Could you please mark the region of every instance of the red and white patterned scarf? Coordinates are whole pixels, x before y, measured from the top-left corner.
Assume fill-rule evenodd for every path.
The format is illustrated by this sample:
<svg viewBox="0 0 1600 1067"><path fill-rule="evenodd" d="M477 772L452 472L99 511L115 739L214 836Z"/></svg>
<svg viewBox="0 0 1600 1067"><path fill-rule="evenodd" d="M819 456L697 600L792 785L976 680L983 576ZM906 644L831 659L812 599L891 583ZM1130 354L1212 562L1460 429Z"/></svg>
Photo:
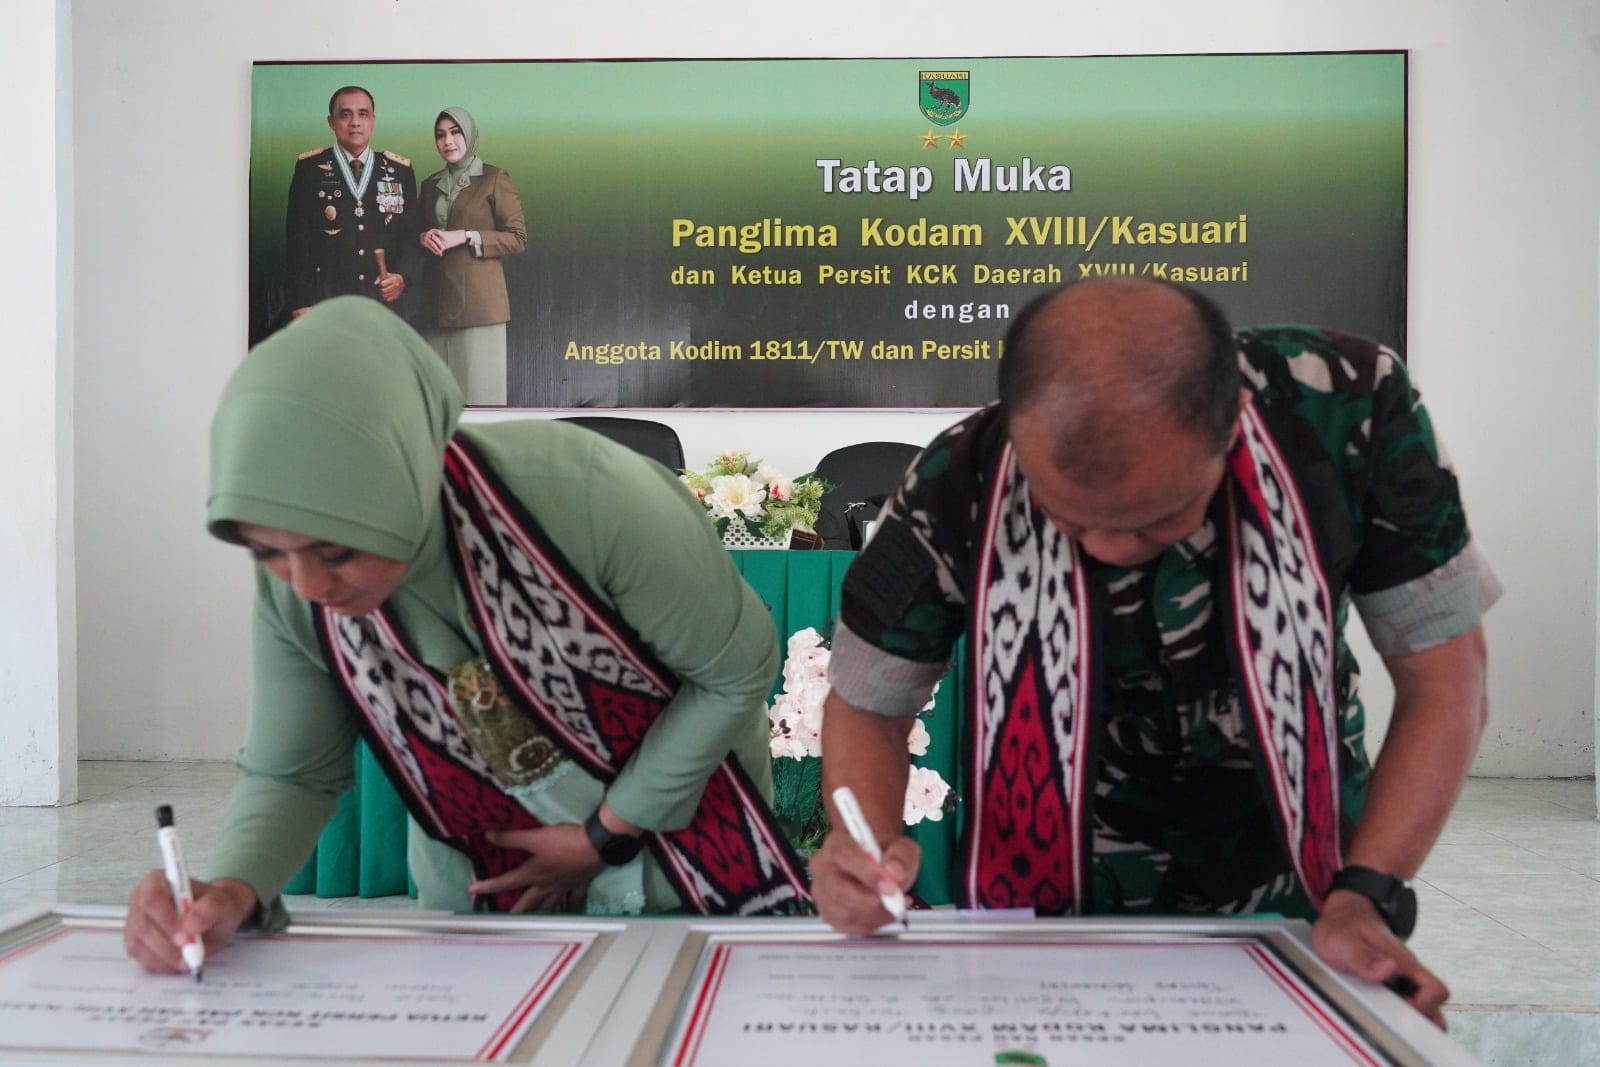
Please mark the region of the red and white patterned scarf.
<svg viewBox="0 0 1600 1067"><path fill-rule="evenodd" d="M1034 506L1008 442L998 460L984 523L974 605L972 696L969 720L973 812L965 834L962 897L969 907L1031 906L1043 914L1082 913L1090 907L1091 811L1095 773L1091 742L1099 721L1094 593L1086 578L1079 547ZM1252 402L1242 412L1240 439L1228 455L1225 623L1235 686L1249 711L1255 752L1270 788L1275 821L1303 886L1319 909L1340 862L1337 706L1334 698L1336 641L1330 593L1295 479Z"/></svg>
<svg viewBox="0 0 1600 1067"><path fill-rule="evenodd" d="M614 779L679 684L612 608L601 602L467 442L457 436L445 452L444 504L453 556L486 652L506 694L576 761L604 783ZM326 659L360 716L364 733L421 827L469 857L479 878L493 877L522 863L526 854L494 846L483 836L489 829L539 826L538 821L508 794L461 726L445 680L419 660L389 614L381 610L353 619L325 610L315 613ZM811 910L804 867L736 759L731 754L709 778L692 822L682 830L645 837L685 904L704 914L784 914ZM513 890L491 902L505 911L517 897Z"/></svg>

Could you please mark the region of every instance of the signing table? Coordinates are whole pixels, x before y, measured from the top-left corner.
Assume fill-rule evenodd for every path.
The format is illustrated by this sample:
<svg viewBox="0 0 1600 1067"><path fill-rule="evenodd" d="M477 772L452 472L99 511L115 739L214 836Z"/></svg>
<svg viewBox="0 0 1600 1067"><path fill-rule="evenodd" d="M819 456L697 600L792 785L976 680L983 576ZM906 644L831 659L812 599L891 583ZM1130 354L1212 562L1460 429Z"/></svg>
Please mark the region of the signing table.
<svg viewBox="0 0 1600 1067"><path fill-rule="evenodd" d="M336 897L376 897L410 892L406 861L406 810L364 742L357 749L356 786L343 796L311 859L286 889L286 893ZM730 553L744 578L770 608L780 643L807 626L827 635L838 610L840 584L855 553L846 551L734 551ZM933 712L923 717L930 734L929 752L917 763L936 769L960 796L964 783L957 761L956 729L965 686L966 661L958 652L952 669L938 689ZM960 825L959 810L955 817L920 823L909 831L923 849L922 874L914 890L929 904L948 903L949 870ZM774 679L774 693L782 679Z"/></svg>
<svg viewBox="0 0 1600 1067"><path fill-rule="evenodd" d="M951 912L917 913L908 932L849 940L810 920L576 919L306 911L281 935L239 938L207 960L205 980L144 973L122 954L120 909L58 907L0 917L0 1063L127 1063L130 1057L199 1064L527 1063L555 1067L816 1067L1028 1065L1236 1065L1466 1067L1475 1061L1387 989L1334 976L1312 955L1304 922L1252 920L966 920Z"/></svg>

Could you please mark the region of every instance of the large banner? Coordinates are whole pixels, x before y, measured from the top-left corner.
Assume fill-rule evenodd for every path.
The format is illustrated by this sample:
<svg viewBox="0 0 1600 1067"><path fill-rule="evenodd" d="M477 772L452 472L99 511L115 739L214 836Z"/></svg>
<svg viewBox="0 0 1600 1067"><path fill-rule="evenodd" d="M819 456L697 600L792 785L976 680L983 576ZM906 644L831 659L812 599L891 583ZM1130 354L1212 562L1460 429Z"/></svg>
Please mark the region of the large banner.
<svg viewBox="0 0 1600 1067"><path fill-rule="evenodd" d="M407 178L424 190L445 164L435 146L435 121L445 107L464 107L477 126L477 157L492 168L449 211L490 187L521 202L527 242L487 240L480 248L503 275L508 302L476 314L506 322L506 403L534 407L968 406L990 400L1007 322L1041 289L1075 278L1126 275L1182 281L1214 295L1238 325L1309 321L1404 346L1406 247L1406 53L1358 53L1047 58L258 64L254 69L250 231L252 340L284 324L298 304L326 295L331 266L307 289L306 254L286 256L286 233L321 241L391 242L388 271L407 264L406 292L392 305L416 324L468 325L450 294L449 255L478 258L475 245L442 253L418 245L438 217L404 189ZM357 178L330 152L329 94L344 84L363 85L374 97L374 174ZM370 182L375 206L356 219L354 192ZM360 285L376 296L378 271L362 268Z"/></svg>

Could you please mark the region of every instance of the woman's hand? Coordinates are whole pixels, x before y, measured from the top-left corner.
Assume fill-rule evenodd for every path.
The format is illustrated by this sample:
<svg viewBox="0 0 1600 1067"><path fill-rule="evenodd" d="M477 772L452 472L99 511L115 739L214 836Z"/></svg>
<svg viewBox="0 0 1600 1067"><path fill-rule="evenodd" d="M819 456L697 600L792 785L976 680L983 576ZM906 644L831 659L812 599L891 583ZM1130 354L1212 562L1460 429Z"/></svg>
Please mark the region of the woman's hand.
<svg viewBox="0 0 1600 1067"><path fill-rule="evenodd" d="M500 876L471 883L467 888L474 894L492 894L515 889L525 890L510 910L514 912L581 912L589 882L605 868L582 826L577 824L558 824L532 829L490 831L486 836L494 844L527 852L529 858L516 868Z"/></svg>
<svg viewBox="0 0 1600 1067"><path fill-rule="evenodd" d="M191 881L195 903L187 916L180 919L174 906L171 890L161 870L151 870L131 892L124 930L125 952L148 972L175 974L188 970L181 956L181 945L200 937L208 954L220 951L236 931L253 913L258 902L254 889L234 879L220 879L214 882Z"/></svg>
<svg viewBox="0 0 1600 1067"><path fill-rule="evenodd" d="M448 231L434 228L423 232L419 239L423 247L434 254L441 256L448 250L466 243L468 239L466 230L458 230Z"/></svg>

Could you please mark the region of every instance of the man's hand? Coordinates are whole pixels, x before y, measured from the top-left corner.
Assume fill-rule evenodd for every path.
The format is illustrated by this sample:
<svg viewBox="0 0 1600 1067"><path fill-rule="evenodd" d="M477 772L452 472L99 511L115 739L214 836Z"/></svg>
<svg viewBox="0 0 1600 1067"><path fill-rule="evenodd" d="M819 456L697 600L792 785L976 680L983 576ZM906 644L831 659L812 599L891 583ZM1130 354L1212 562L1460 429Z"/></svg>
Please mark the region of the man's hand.
<svg viewBox="0 0 1600 1067"><path fill-rule="evenodd" d="M492 894L514 889L525 890L511 908L511 912L574 912L582 910L588 884L605 867L580 824L559 824L532 829L490 831L486 836L494 844L527 852L529 858L513 870L497 877L471 883L467 888L474 894Z"/></svg>
<svg viewBox="0 0 1600 1067"><path fill-rule="evenodd" d="M880 893L911 889L920 864L920 848L904 834L903 813L909 762L907 739L915 718L881 715L856 709L831 690L825 700L822 730L823 762L823 793L831 825L835 827L811 861L813 895L823 918L840 932L862 936L893 920L880 901ZM831 799L835 788L850 785L884 855L882 865L876 862L848 835Z"/></svg>
<svg viewBox="0 0 1600 1067"><path fill-rule="evenodd" d="M395 273L386 273L378 276L375 283L379 290L382 300L387 303L392 303L399 299L405 290L405 281L402 275Z"/></svg>
<svg viewBox="0 0 1600 1067"><path fill-rule="evenodd" d="M1446 1028L1442 1008L1449 996L1449 990L1433 973L1427 970L1386 925L1371 901L1353 892L1337 890L1329 895L1326 906L1312 930L1313 948L1322 960L1335 970L1377 983L1387 983L1397 979L1407 979L1415 990L1395 989L1403 998L1442 1030Z"/></svg>
<svg viewBox="0 0 1600 1067"><path fill-rule="evenodd" d="M897 889L908 892L915 881L920 864L920 849L914 841L903 836L892 841L885 847L882 865L875 861L841 828L831 832L811 861L813 895L823 919L836 929L851 936L864 936L895 920L882 904L881 896Z"/></svg>
<svg viewBox="0 0 1600 1067"><path fill-rule="evenodd" d="M195 938L201 938L208 954L220 951L236 931L253 913L257 904L256 892L247 884L233 879L220 879L214 882L191 881L195 902L187 917L180 920L173 903L171 890L161 870L152 870L139 882L131 894L124 929L125 950L130 957L148 972L174 974L187 972L180 946Z"/></svg>
<svg viewBox="0 0 1600 1067"><path fill-rule="evenodd" d="M1375 764L1365 808L1344 861L1409 879L1414 877L1444 825L1470 765L1487 713L1485 689L1486 653L1481 626L1417 653L1384 657L1395 686L1395 705L1390 727ZM1418 987L1402 997L1439 1026L1445 1026L1441 1009L1449 990L1389 931L1372 902L1358 894L1341 890L1331 893L1321 918L1313 927L1313 945L1320 957L1337 970L1380 983L1403 977Z"/></svg>

